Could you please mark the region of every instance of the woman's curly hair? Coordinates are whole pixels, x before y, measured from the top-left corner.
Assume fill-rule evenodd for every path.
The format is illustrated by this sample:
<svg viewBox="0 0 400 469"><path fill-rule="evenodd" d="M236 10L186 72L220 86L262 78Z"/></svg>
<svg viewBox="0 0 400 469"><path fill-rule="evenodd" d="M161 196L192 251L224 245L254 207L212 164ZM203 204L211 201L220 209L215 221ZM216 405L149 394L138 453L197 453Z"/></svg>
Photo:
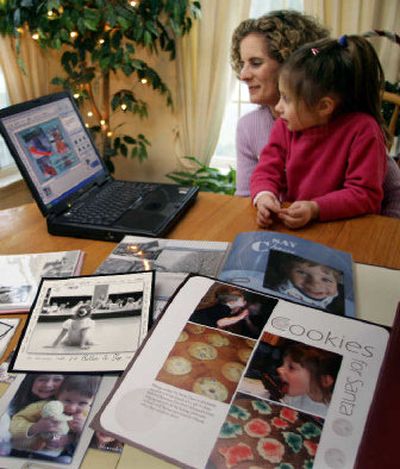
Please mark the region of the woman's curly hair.
<svg viewBox="0 0 400 469"><path fill-rule="evenodd" d="M329 37L329 30L318 24L314 18L293 10L279 10L272 11L256 19L247 19L240 23L235 30L232 37L231 50L231 65L236 74L239 75L241 69L240 44L244 37L251 33L256 33L262 35L265 39L265 45L269 57L282 64L289 57L292 52L305 43L314 41L318 39Z"/></svg>

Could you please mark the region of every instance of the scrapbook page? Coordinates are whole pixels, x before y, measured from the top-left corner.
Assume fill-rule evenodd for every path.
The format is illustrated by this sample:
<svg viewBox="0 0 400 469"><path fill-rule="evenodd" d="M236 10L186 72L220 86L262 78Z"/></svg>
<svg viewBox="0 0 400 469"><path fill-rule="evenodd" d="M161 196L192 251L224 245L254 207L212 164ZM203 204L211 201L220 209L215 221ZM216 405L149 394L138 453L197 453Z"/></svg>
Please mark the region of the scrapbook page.
<svg viewBox="0 0 400 469"><path fill-rule="evenodd" d="M71 251L51 252L34 254L4 255L0 256L0 311L10 311L29 310L35 296L37 287L41 277L60 277L76 275L80 273L84 255L81 250Z"/></svg>
<svg viewBox="0 0 400 469"><path fill-rule="evenodd" d="M353 467L384 357L389 334L386 328L354 319L325 313L317 309L264 295L254 291L202 276L190 276L175 295L157 324L94 419L93 426L97 431L105 431L125 442L178 465L199 468L232 468L241 463L261 467L269 464L282 467L348 468Z"/></svg>
<svg viewBox="0 0 400 469"><path fill-rule="evenodd" d="M152 321L152 305L153 271L135 273L74 277L58 279L42 279L34 304L29 315L27 325L10 365L10 370L18 372L40 372L56 370L63 372L83 373L88 372L116 372L123 371L147 333Z"/></svg>
<svg viewBox="0 0 400 469"><path fill-rule="evenodd" d="M231 246L226 260L219 275L219 279L252 288L265 293L274 295L300 303L311 307L320 309L340 315L355 316L355 309L353 279L353 263L351 254L311 241L289 235L271 232L250 232L238 234Z"/></svg>

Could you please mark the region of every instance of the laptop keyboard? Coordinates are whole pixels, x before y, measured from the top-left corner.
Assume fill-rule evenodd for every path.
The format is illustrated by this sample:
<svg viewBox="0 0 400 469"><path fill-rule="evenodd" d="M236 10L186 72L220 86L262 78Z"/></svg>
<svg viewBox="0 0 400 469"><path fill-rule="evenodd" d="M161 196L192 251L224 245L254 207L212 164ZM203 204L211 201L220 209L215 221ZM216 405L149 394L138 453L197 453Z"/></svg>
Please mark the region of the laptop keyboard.
<svg viewBox="0 0 400 469"><path fill-rule="evenodd" d="M105 187L102 191L98 192L92 200L81 206L73 207L64 215L69 221L95 225L112 225L124 212L141 198L158 188L157 184L145 183L136 183L121 181L114 181Z"/></svg>

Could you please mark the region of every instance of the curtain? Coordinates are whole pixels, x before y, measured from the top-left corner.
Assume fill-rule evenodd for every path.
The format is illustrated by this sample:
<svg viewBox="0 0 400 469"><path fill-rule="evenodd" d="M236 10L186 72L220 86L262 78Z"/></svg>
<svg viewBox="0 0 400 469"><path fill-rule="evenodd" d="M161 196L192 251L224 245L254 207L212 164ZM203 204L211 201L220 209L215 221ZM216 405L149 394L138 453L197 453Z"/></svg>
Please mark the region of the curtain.
<svg viewBox="0 0 400 469"><path fill-rule="evenodd" d="M229 0L202 0L202 17L199 21L194 22L192 32L178 41L176 66L177 68L176 101L177 126L175 130L176 142L176 157L184 167L191 167L182 157L186 156L194 156L204 163L208 165L216 147L226 104L232 91L235 79L230 67L229 61L231 36L234 29L240 22L248 16L250 9L250 0L235 1Z"/></svg>
<svg viewBox="0 0 400 469"><path fill-rule="evenodd" d="M47 94L51 92L50 78L55 75L50 69L50 62L53 55L51 51L44 52L26 31L21 41L20 57L24 66L24 72L21 71L16 50L16 40L11 37L0 36L0 50L1 64L4 75L10 102L13 104Z"/></svg>
<svg viewBox="0 0 400 469"><path fill-rule="evenodd" d="M337 37L343 34L361 34L372 29L378 29L399 32L400 22L400 2L395 0L304 0L304 8L306 13L316 16L324 24L331 29L332 36ZM383 36L369 39L376 49L383 67L385 74L387 80L393 82L400 80L400 47Z"/></svg>

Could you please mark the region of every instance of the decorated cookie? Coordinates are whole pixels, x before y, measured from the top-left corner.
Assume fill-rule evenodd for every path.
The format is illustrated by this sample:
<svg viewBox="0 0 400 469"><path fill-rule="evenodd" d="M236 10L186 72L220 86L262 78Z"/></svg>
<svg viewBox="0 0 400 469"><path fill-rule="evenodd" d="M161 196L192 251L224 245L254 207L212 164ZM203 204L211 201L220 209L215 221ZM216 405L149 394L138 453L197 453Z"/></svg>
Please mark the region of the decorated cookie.
<svg viewBox="0 0 400 469"><path fill-rule="evenodd" d="M240 379L242 375L245 366L240 363L236 362L226 362L222 367L222 373L225 378L230 381L235 383L239 382Z"/></svg>
<svg viewBox="0 0 400 469"><path fill-rule="evenodd" d="M173 356L166 360L163 369L168 373L174 375L183 375L187 374L191 372L192 368L190 361L183 357L179 356Z"/></svg>
<svg viewBox="0 0 400 469"><path fill-rule="evenodd" d="M284 445L276 439L272 438L261 438L258 442L257 446L257 450L262 458L272 463L276 464L281 461L285 451Z"/></svg>
<svg viewBox="0 0 400 469"><path fill-rule="evenodd" d="M258 438L260 438L265 437L271 433L271 428L269 424L265 420L258 418L253 418L253 419L246 423L244 427L245 432L251 437Z"/></svg>
<svg viewBox="0 0 400 469"><path fill-rule="evenodd" d="M201 342L195 342L189 347L188 352L191 356L199 360L212 360L216 358L218 354L216 348L208 344Z"/></svg>
<svg viewBox="0 0 400 469"><path fill-rule="evenodd" d="M214 399L222 402L226 400L228 396L228 391L226 387L219 381L214 378L208 377L203 377L196 380L193 385L193 391L197 394L203 395L212 399Z"/></svg>
<svg viewBox="0 0 400 469"><path fill-rule="evenodd" d="M252 461L254 458L253 453L251 447L246 444L242 443L238 443L238 444L227 447L223 447L219 449L220 454L224 455L225 463L228 468L231 468L244 461Z"/></svg>
<svg viewBox="0 0 400 469"><path fill-rule="evenodd" d="M184 342L188 339L189 335L186 331L182 331L179 336L177 340L177 342Z"/></svg>
<svg viewBox="0 0 400 469"><path fill-rule="evenodd" d="M191 333L192 334L198 335L203 334L206 329L205 326L200 325L196 324L187 324L186 327L187 331Z"/></svg>
<svg viewBox="0 0 400 469"><path fill-rule="evenodd" d="M237 353L239 358L243 363L247 363L251 355L252 351L252 349L245 347L247 348L240 348Z"/></svg>
<svg viewBox="0 0 400 469"><path fill-rule="evenodd" d="M220 334L216 333L210 333L206 335L206 340L212 345L216 347L220 347L229 345L230 343L228 337L226 337Z"/></svg>

